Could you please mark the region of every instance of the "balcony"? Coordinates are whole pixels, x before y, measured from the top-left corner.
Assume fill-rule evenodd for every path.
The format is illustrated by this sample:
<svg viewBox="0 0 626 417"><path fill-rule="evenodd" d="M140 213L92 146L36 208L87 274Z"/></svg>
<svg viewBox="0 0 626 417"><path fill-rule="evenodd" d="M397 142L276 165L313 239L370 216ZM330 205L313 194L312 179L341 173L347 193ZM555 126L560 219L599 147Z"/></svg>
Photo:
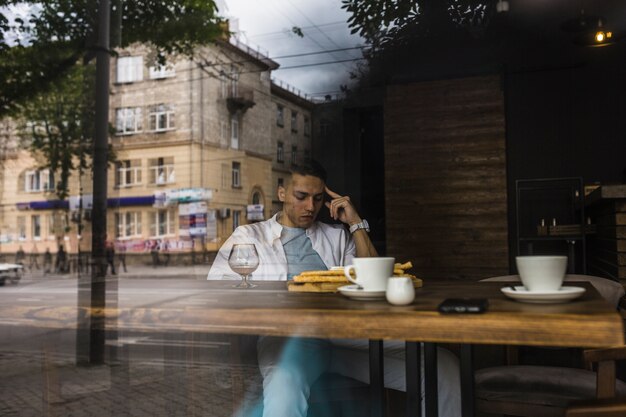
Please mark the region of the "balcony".
<svg viewBox="0 0 626 417"><path fill-rule="evenodd" d="M227 107L230 113L233 114L238 112L243 113L255 105L254 98L254 93L253 89L245 87L237 86L234 88L230 88L228 91L228 95L226 99Z"/></svg>

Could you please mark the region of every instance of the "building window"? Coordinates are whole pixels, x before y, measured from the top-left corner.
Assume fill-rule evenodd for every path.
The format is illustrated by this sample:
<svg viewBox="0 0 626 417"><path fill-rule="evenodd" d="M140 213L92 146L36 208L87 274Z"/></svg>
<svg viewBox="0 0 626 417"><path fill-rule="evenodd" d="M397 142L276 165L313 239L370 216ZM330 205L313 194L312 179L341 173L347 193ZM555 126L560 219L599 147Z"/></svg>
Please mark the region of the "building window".
<svg viewBox="0 0 626 417"><path fill-rule="evenodd" d="M234 210L233 213L233 231L240 225L241 211L237 210Z"/></svg>
<svg viewBox="0 0 626 417"><path fill-rule="evenodd" d="M277 185L279 187L284 187L284 179L282 178L278 178Z"/></svg>
<svg viewBox="0 0 626 417"><path fill-rule="evenodd" d="M25 185L24 190L27 192L32 192L49 191L54 189L54 175L50 171L46 169L47 170L35 170L27 171L25 175Z"/></svg>
<svg viewBox="0 0 626 417"><path fill-rule="evenodd" d="M174 183L175 181L175 173L174 158L172 157L149 159L149 180L150 184L154 184L158 185Z"/></svg>
<svg viewBox="0 0 626 417"><path fill-rule="evenodd" d="M128 108L120 108L116 110L116 130L117 134L121 135L126 134L133 134L139 132L141 132L143 128L142 111L141 107L130 107Z"/></svg>
<svg viewBox="0 0 626 417"><path fill-rule="evenodd" d="M220 82L220 86L221 98L227 98L228 96L228 77L223 68L220 72L219 76Z"/></svg>
<svg viewBox="0 0 626 417"><path fill-rule="evenodd" d="M324 121L320 122L320 134L322 138L326 138L330 136L331 126L330 122L323 120Z"/></svg>
<svg viewBox="0 0 626 417"><path fill-rule="evenodd" d="M310 162L310 151L308 150L304 150L304 156L303 154L304 160L305 164L306 163Z"/></svg>
<svg viewBox="0 0 626 417"><path fill-rule="evenodd" d="M277 144L277 162L283 163L284 161L284 143L279 141Z"/></svg>
<svg viewBox="0 0 626 417"><path fill-rule="evenodd" d="M126 83L139 81L143 80L143 56L130 56L128 57L122 57L118 58L117 63L117 83Z"/></svg>
<svg viewBox="0 0 626 417"><path fill-rule="evenodd" d="M304 135L306 136L310 136L311 128L310 118L308 116L304 116Z"/></svg>
<svg viewBox="0 0 626 417"><path fill-rule="evenodd" d="M151 131L162 131L171 130L175 128L175 114L171 105L160 104L155 106L151 106L149 112L149 125Z"/></svg>
<svg viewBox="0 0 626 417"><path fill-rule="evenodd" d="M65 233L69 225L69 220L67 214L61 213L53 213L48 215L48 240L54 240L56 237L56 235L61 235ZM85 211L82 212L85 213Z"/></svg>
<svg viewBox="0 0 626 417"><path fill-rule="evenodd" d="M123 213L115 213L116 229L116 237L132 237L141 236L141 212L127 212Z"/></svg>
<svg viewBox="0 0 626 417"><path fill-rule="evenodd" d="M234 114L231 118L231 148L234 149L239 149L239 123L238 116Z"/></svg>
<svg viewBox="0 0 626 417"><path fill-rule="evenodd" d="M241 187L241 166L240 162L232 162L232 186L233 188L237 188Z"/></svg>
<svg viewBox="0 0 626 417"><path fill-rule="evenodd" d="M141 184L141 160L124 160L116 162L115 181L115 186L120 188L133 186Z"/></svg>
<svg viewBox="0 0 626 417"><path fill-rule="evenodd" d="M276 122L278 126L283 127L284 125L284 108L282 105L278 104L277 107L277 115Z"/></svg>
<svg viewBox="0 0 626 417"><path fill-rule="evenodd" d="M18 240L25 240L26 238L26 221L25 216L18 216L17 219L17 230Z"/></svg>
<svg viewBox="0 0 626 417"><path fill-rule="evenodd" d="M176 216L175 209L174 208L170 209L157 210L153 215L151 225L151 236L158 237L171 235L175 234L175 220Z"/></svg>
<svg viewBox="0 0 626 417"><path fill-rule="evenodd" d="M298 113L296 111L292 111L291 114L291 132L296 133L298 132L297 121L297 117Z"/></svg>
<svg viewBox="0 0 626 417"><path fill-rule="evenodd" d="M175 68L171 65L166 65L162 66L153 66L149 67L149 79L160 79L174 77L175 75Z"/></svg>
<svg viewBox="0 0 626 417"><path fill-rule="evenodd" d="M254 192L252 198L252 203L253 205L257 205L260 204L261 198L261 196L259 192Z"/></svg>
<svg viewBox="0 0 626 417"><path fill-rule="evenodd" d="M230 91L231 97L237 97L239 96L238 87L239 73L237 67L231 65L230 74L231 87Z"/></svg>
<svg viewBox="0 0 626 417"><path fill-rule="evenodd" d="M53 214L49 214L48 217L48 239L54 239L55 235L56 235L55 226L55 215Z"/></svg>
<svg viewBox="0 0 626 417"><path fill-rule="evenodd" d="M31 219L31 225L32 239L35 240L40 240L41 238L41 216L39 215L33 215Z"/></svg>
<svg viewBox="0 0 626 417"><path fill-rule="evenodd" d="M292 147L291 154L291 164L293 165L297 165L297 146L293 145Z"/></svg>

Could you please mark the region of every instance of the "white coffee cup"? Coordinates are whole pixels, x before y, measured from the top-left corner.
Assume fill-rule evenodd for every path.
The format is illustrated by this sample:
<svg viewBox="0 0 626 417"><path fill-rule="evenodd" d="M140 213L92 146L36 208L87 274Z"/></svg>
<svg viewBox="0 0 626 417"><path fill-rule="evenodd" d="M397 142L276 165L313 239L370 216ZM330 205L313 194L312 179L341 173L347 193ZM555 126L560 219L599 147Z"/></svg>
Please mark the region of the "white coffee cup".
<svg viewBox="0 0 626 417"><path fill-rule="evenodd" d="M345 267L344 274L348 280L360 286L367 291L386 291L386 286L388 278L393 274L393 270L395 258L391 257L365 257L363 258L353 258L353 264ZM356 279L351 277L351 270L355 270Z"/></svg>
<svg viewBox="0 0 626 417"><path fill-rule="evenodd" d="M390 277L387 282L386 297L388 302L395 305L407 305L412 303L415 298L415 291L413 282L410 277Z"/></svg>
<svg viewBox="0 0 626 417"><path fill-rule="evenodd" d="M524 286L528 291L537 292L556 291L561 288L564 278L567 266L567 256L516 256L516 263L520 278Z"/></svg>

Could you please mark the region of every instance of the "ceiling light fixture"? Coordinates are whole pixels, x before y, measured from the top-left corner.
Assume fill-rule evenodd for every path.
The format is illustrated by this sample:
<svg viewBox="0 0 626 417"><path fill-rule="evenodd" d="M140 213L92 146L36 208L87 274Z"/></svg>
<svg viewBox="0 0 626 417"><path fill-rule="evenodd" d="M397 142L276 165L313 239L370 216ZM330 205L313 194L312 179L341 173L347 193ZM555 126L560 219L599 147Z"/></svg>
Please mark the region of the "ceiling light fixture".
<svg viewBox="0 0 626 417"><path fill-rule="evenodd" d="M504 13L509 11L509 4L508 0L498 0L498 2L496 4L496 11L499 13Z"/></svg>
<svg viewBox="0 0 626 417"><path fill-rule="evenodd" d="M602 19L599 19L596 31L594 38L596 42L597 45L603 44L610 41L612 37L612 32L604 30Z"/></svg>
<svg viewBox="0 0 626 417"><path fill-rule="evenodd" d="M581 9L580 15L575 18L569 19L561 25L561 29L565 32L570 33L574 42L582 46L599 47L611 45L614 43L614 38L613 33L605 28L606 19L600 16L586 15L584 9Z"/></svg>

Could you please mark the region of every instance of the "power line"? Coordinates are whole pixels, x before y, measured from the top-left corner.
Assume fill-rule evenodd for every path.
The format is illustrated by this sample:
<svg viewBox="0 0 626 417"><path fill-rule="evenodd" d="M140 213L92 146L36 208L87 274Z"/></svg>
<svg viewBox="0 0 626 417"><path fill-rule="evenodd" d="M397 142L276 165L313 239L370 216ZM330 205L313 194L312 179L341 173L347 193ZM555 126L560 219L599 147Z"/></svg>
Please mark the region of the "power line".
<svg viewBox="0 0 626 417"><path fill-rule="evenodd" d="M283 33L288 32L292 33L290 29L283 29L285 30L271 32L267 32L255 35L249 35L250 38L255 38L278 34L285 34ZM324 27L331 26L339 24L346 24L346 22L344 21L337 21L333 22L330 22L317 25L317 27ZM302 29L302 30L314 28L314 26L303 26L298 28Z"/></svg>
<svg viewBox="0 0 626 417"><path fill-rule="evenodd" d="M282 70L283 70L299 68L315 66L319 66L340 63L353 62L361 60L365 60L367 58L350 58L352 59L339 60L323 62L309 64L305 64L283 67L282 67L275 71Z"/></svg>
<svg viewBox="0 0 626 417"><path fill-rule="evenodd" d="M295 5L292 0L287 0L288 3L295 9L320 33L332 44L336 47L340 48L338 44L332 39L313 22L307 15L300 10L300 8Z"/></svg>
<svg viewBox="0 0 626 417"><path fill-rule="evenodd" d="M288 55L273 57L269 58L273 60L289 58L296 57L316 55L320 54L336 52L351 50L360 49L364 49L371 48L368 46L356 46L354 47L347 47L343 48L339 47L338 49L326 50L313 52L309 52L297 54Z"/></svg>
<svg viewBox="0 0 626 417"><path fill-rule="evenodd" d="M278 68L278 70L283 70L308 67L327 65L339 63L354 62L367 59L365 58L350 58L350 59L330 61L296 65ZM195 77L197 78L192 78L176 80L168 80L168 85L183 83L194 81L203 80L205 77ZM261 73L268 70L249 70L239 72L239 74ZM144 89L145 87L138 84L137 83L136 88L129 88L130 86L126 87L126 91ZM194 70L196 67L191 68L176 70L176 74L182 73ZM207 72L202 66L200 69L211 77L218 78L217 74ZM213 66L228 65L235 63L236 62L226 62L228 63L213 64ZM259 89L252 88L262 94L270 96L270 95ZM197 64L201 64L195 61L191 61ZM205 67L211 65L202 64Z"/></svg>
<svg viewBox="0 0 626 417"><path fill-rule="evenodd" d="M276 7L280 14L287 18L294 26L298 26L289 16L284 13L280 7ZM322 50L326 49L325 47L314 38L310 36L309 36L308 40L309 39L319 46ZM314 26L315 26L314 22L313 22L305 15L298 9L296 8L297 9L299 13L303 14L308 21ZM267 3L273 5L271 6L275 6L274 2L272 1L271 1ZM318 31L323 34L323 33L319 28ZM345 66L349 69L346 64L342 64ZM325 35L330 41L330 37L329 39L324 33L324 37ZM331 43L335 43L332 40L331 41ZM336 47L340 47L339 46L335 44ZM329 54L332 56L332 53ZM295 8L295 6L291 5Z"/></svg>
<svg viewBox="0 0 626 417"><path fill-rule="evenodd" d="M268 57L268 59L272 60L293 58L298 57L318 55L328 53L345 51L359 49L361 50L371 48L368 46L356 46L354 47L341 47L337 49L308 52L296 54L285 55L272 57ZM248 60L234 61L230 61L227 63L203 64L206 66L212 66L210 67L218 66L226 64L233 65L231 64L240 65L253 62L257 60L253 60L249 59Z"/></svg>

